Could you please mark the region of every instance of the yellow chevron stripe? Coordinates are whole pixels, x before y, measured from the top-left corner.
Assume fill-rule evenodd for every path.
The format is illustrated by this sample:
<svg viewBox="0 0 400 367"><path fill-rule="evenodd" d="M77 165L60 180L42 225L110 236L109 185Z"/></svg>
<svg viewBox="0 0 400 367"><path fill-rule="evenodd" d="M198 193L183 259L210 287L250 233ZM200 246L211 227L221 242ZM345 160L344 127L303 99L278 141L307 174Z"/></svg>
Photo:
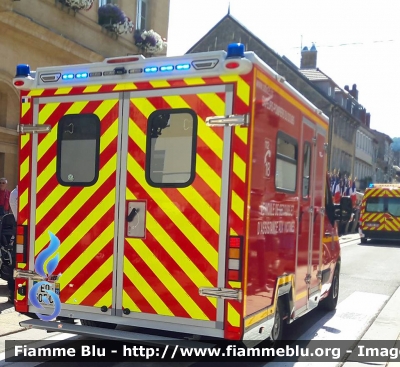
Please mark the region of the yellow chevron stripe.
<svg viewBox="0 0 400 367"><path fill-rule="evenodd" d="M59 281L61 291L70 284L75 276L81 272L89 262L103 250L106 245L110 243L114 236L114 223L111 223L104 231L93 240L90 244L68 267L63 273ZM72 234L73 238L67 237L60 247L59 253L61 259L66 256L69 251L73 251L73 247L93 226L101 216L97 215L96 212L100 211L103 215L108 208L105 208L104 201L93 210L79 227Z"/></svg>
<svg viewBox="0 0 400 367"><path fill-rule="evenodd" d="M250 87L240 76L236 75L226 75L219 77L226 83L233 82L237 82L237 94L240 99L248 106L250 101Z"/></svg>
<svg viewBox="0 0 400 367"><path fill-rule="evenodd" d="M233 288L241 288L242 284L241 282L233 281L229 281L229 285Z"/></svg>
<svg viewBox="0 0 400 367"><path fill-rule="evenodd" d="M16 299L19 301L21 301L25 299L26 295L20 295L17 291L16 293ZM27 282L25 280L22 284L22 286L26 287Z"/></svg>
<svg viewBox="0 0 400 367"><path fill-rule="evenodd" d="M224 116L226 111L225 110L225 103L217 94L213 93L198 93L197 95L199 99L203 101L211 110L216 116Z"/></svg>
<svg viewBox="0 0 400 367"><path fill-rule="evenodd" d="M48 151L51 147L56 142L57 138L57 134L58 124L56 124L55 128L51 129L51 130L38 145L37 152L38 156L37 160L40 161L42 158ZM55 162L56 158L56 157L52 158ZM54 174L55 170L55 168L53 172Z"/></svg>
<svg viewBox="0 0 400 367"><path fill-rule="evenodd" d="M141 312L141 311L134 301L132 300L125 290L123 290L122 300L122 304L123 304L125 308L130 308L128 309L132 312Z"/></svg>
<svg viewBox="0 0 400 367"><path fill-rule="evenodd" d="M20 166L20 180L21 180L29 173L30 165L30 160L29 155L22 163Z"/></svg>
<svg viewBox="0 0 400 367"><path fill-rule="evenodd" d="M95 185L88 187L80 192L68 205L56 219L55 217L48 229L53 233L57 233L70 219L76 212L76 208L81 207L82 203L86 202L104 183L111 175L115 174L116 164L116 155L114 155L105 165L100 171L98 181ZM52 206L57 203L69 188L64 186L58 185L46 198L36 211L36 224L44 217ZM47 233L43 232L42 235L37 238L35 245L35 255L41 251L46 245L48 241L48 237ZM115 192L113 189L114 196L106 201L110 208L115 202ZM105 198L109 198L108 194Z"/></svg>
<svg viewBox="0 0 400 367"><path fill-rule="evenodd" d="M90 85L92 86L88 86L84 89L83 93L95 93L99 91L101 89L102 85Z"/></svg>
<svg viewBox="0 0 400 367"><path fill-rule="evenodd" d="M105 305L108 306L112 304L112 289L110 289L99 301L94 304L94 307L99 307L99 308Z"/></svg>
<svg viewBox="0 0 400 367"><path fill-rule="evenodd" d="M398 231L399 229L399 223L394 221L393 222L388 220L386 220L385 225L386 223L386 228L384 228L388 231Z"/></svg>
<svg viewBox="0 0 400 367"><path fill-rule="evenodd" d="M145 180L145 176L144 171L140 165L133 159L131 155L128 155L128 166L130 172L135 172L134 176L140 185L157 204L160 208L175 224L188 239L203 255L208 262L212 265L215 270L218 266L218 253L206 239L198 230L169 198L164 192L156 188L150 187ZM156 232L152 234L156 237Z"/></svg>
<svg viewBox="0 0 400 367"><path fill-rule="evenodd" d="M230 235L231 236L237 236L238 235L231 227L230 229L230 233L229 231Z"/></svg>
<svg viewBox="0 0 400 367"><path fill-rule="evenodd" d="M24 135L20 135L21 149L25 147L25 146L30 140L30 135L28 134L22 134Z"/></svg>
<svg viewBox="0 0 400 367"><path fill-rule="evenodd" d="M210 205L192 186L188 186L188 187L177 189L182 195L193 207L217 234L219 234L219 229L220 219L219 215Z"/></svg>
<svg viewBox="0 0 400 367"><path fill-rule="evenodd" d="M31 109L31 103L22 103L20 104L21 106L21 117L24 117L27 112Z"/></svg>
<svg viewBox="0 0 400 367"><path fill-rule="evenodd" d="M44 90L45 89L33 89L35 90L31 90L28 94L28 96L41 96L43 94Z"/></svg>
<svg viewBox="0 0 400 367"><path fill-rule="evenodd" d="M238 327L240 326L240 315L234 308L231 304L232 303L228 302L228 321L231 326Z"/></svg>
<svg viewBox="0 0 400 367"><path fill-rule="evenodd" d="M185 274L190 274L191 281L198 287L212 287L213 285L207 278L195 265L187 256L184 252L174 241L164 229L148 211L146 214L146 226L155 239L160 243L175 261ZM127 192L127 200L138 200L129 189ZM216 298L206 297L215 307L216 305Z"/></svg>
<svg viewBox="0 0 400 367"><path fill-rule="evenodd" d="M233 170L234 172L243 183L245 183L246 171L246 164L240 157L240 156L235 153L234 152L233 163Z"/></svg>
<svg viewBox="0 0 400 367"><path fill-rule="evenodd" d="M150 81L150 85L154 88L166 88L170 87L170 84L165 80L158 80L154 81Z"/></svg>
<svg viewBox="0 0 400 367"><path fill-rule="evenodd" d="M41 192L40 191L49 180L53 177L55 172L56 172L56 157L54 157L50 163L44 168L38 177L37 182L37 193ZM45 150L41 149L41 152L45 152Z"/></svg>
<svg viewBox="0 0 400 367"><path fill-rule="evenodd" d="M69 94L71 92L72 88L73 87L65 87L63 88L58 88L54 94L55 95L60 95Z"/></svg>
<svg viewBox="0 0 400 367"><path fill-rule="evenodd" d="M136 90L137 88L137 86L132 82L128 82L130 83L122 83L118 84L114 87L113 91L117 91L132 90Z"/></svg>
<svg viewBox="0 0 400 367"><path fill-rule="evenodd" d="M190 86L191 85L203 85L207 83L201 78L186 78L182 80L186 83L186 84Z"/></svg>
<svg viewBox="0 0 400 367"><path fill-rule="evenodd" d="M19 196L19 211L21 211L25 208L28 203L29 195L29 189L25 189Z"/></svg>
<svg viewBox="0 0 400 367"><path fill-rule="evenodd" d="M197 170L199 175L218 197L220 197L221 193L221 178L208 164L199 154L196 154L196 164Z"/></svg>
<svg viewBox="0 0 400 367"><path fill-rule="evenodd" d="M45 124L47 121L58 107L59 107L60 103L46 103L39 113L38 118L39 124ZM46 136L51 133L56 129L52 129Z"/></svg>
<svg viewBox="0 0 400 367"><path fill-rule="evenodd" d="M238 126L234 127L235 135L239 137L239 138L243 143L247 145L248 130L247 126L246 128Z"/></svg>
<svg viewBox="0 0 400 367"><path fill-rule="evenodd" d="M75 304L79 305L89 294L93 292L98 285L113 271L113 255L112 255L83 283L81 287L76 290L68 299L65 303L70 304Z"/></svg>
<svg viewBox="0 0 400 367"><path fill-rule="evenodd" d="M157 314L171 316L175 316L164 302L147 282L128 259L124 256L124 272L131 281L136 287L143 296L151 305L153 307ZM126 307L124 303L122 307Z"/></svg>
<svg viewBox="0 0 400 367"><path fill-rule="evenodd" d="M216 156L222 160L223 142L221 138L214 132L214 130L207 127L204 121L198 116L198 135L216 155ZM192 108L179 96L164 96L163 99L173 108ZM212 106L207 106L210 108ZM136 105L136 99L135 102Z"/></svg>
<svg viewBox="0 0 400 367"><path fill-rule="evenodd" d="M128 238L127 241L130 245L138 254L157 277L160 280L173 296L192 318L202 320L210 320L201 309L187 293L183 288L164 266L162 262L151 252L142 240L138 239L134 240ZM152 299L147 298L147 301L152 305Z"/></svg>
<svg viewBox="0 0 400 367"><path fill-rule="evenodd" d="M235 191L232 190L231 205L232 209L238 217L242 220L244 219L244 201L237 195Z"/></svg>

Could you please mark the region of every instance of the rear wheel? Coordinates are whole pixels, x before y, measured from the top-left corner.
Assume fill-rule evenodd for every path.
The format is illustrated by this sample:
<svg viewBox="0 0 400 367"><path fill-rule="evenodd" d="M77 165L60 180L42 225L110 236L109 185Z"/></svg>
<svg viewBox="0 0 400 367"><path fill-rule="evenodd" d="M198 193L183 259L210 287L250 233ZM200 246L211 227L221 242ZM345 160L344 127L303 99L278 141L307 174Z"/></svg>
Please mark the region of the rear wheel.
<svg viewBox="0 0 400 367"><path fill-rule="evenodd" d="M117 324L102 322L90 320L80 319L82 325L93 327L97 327L109 329L115 329L117 326Z"/></svg>
<svg viewBox="0 0 400 367"><path fill-rule="evenodd" d="M327 311L331 311L335 309L337 305L339 292L339 271L337 267L333 276L331 287L329 291L329 293L327 297L321 301L321 307Z"/></svg>
<svg viewBox="0 0 400 367"><path fill-rule="evenodd" d="M274 324L272 329L271 332L270 340L271 346L275 348L279 346L282 340L283 335L284 323L283 317L284 315L284 307L282 299L278 299L277 306L275 313Z"/></svg>

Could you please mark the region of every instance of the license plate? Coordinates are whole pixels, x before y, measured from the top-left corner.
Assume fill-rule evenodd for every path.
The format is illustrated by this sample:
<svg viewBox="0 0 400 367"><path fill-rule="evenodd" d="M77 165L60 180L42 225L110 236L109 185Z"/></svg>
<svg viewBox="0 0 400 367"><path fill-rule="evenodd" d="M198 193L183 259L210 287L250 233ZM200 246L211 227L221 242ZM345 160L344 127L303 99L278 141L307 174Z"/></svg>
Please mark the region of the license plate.
<svg viewBox="0 0 400 367"><path fill-rule="evenodd" d="M60 284L58 283L47 283L49 284L44 284L39 287L37 294L37 298L39 302L40 303L44 305L48 304L44 301L45 297L47 298L50 304L54 304L54 301L52 297L47 292L47 290L51 290L57 294L58 296L60 293ZM39 282L35 281L34 281L33 285Z"/></svg>
<svg viewBox="0 0 400 367"><path fill-rule="evenodd" d="M380 223L374 222L367 222L366 225L368 227L372 227L376 228L380 226Z"/></svg>

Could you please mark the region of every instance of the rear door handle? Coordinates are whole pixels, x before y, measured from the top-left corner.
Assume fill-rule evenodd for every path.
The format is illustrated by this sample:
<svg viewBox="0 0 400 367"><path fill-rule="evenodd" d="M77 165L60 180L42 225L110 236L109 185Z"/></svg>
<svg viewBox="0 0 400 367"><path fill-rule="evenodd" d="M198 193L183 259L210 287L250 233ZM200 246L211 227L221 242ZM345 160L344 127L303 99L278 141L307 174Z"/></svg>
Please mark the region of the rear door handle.
<svg viewBox="0 0 400 367"><path fill-rule="evenodd" d="M139 212L139 208L133 208L131 212L127 217L127 221L130 222L132 222L134 218L137 214Z"/></svg>

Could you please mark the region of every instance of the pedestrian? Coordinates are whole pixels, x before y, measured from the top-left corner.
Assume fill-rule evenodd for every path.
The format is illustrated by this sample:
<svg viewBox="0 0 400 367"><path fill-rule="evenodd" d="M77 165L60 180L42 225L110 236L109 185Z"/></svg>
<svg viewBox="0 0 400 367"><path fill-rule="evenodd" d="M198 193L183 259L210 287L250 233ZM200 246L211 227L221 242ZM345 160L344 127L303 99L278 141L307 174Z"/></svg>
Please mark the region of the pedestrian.
<svg viewBox="0 0 400 367"><path fill-rule="evenodd" d="M18 184L10 194L10 196L9 201L11 210L15 218L15 221L17 221L18 209Z"/></svg>
<svg viewBox="0 0 400 367"><path fill-rule="evenodd" d="M5 214L9 213L10 209L10 205L9 200L10 196L10 192L7 188L7 179L5 178L0 178L0 216L4 216Z"/></svg>

